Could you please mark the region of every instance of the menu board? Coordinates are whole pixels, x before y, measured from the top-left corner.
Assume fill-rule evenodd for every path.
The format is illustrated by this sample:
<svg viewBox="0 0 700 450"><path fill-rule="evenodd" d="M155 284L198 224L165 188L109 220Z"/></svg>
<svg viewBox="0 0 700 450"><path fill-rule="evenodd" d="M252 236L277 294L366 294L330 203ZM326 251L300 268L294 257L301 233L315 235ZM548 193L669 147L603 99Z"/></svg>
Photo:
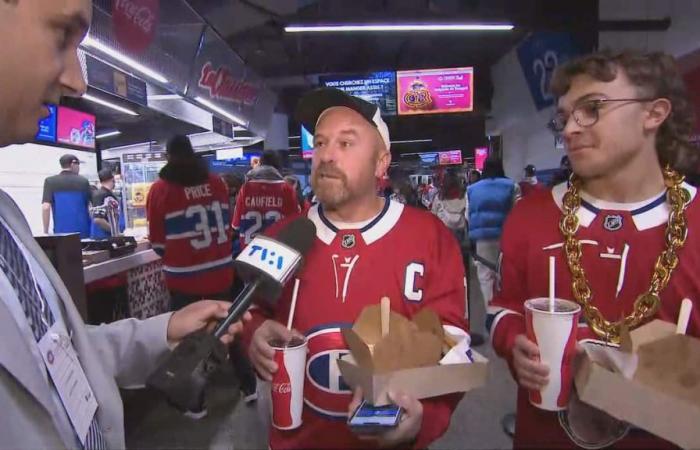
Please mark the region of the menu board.
<svg viewBox="0 0 700 450"><path fill-rule="evenodd" d="M466 112L473 111L473 67L462 67L462 68L401 71L397 72L398 115L450 113Z"/></svg>
<svg viewBox="0 0 700 450"><path fill-rule="evenodd" d="M95 148L95 116L90 114L68 108L59 105L58 109L57 130L57 141L60 143L93 149Z"/></svg>

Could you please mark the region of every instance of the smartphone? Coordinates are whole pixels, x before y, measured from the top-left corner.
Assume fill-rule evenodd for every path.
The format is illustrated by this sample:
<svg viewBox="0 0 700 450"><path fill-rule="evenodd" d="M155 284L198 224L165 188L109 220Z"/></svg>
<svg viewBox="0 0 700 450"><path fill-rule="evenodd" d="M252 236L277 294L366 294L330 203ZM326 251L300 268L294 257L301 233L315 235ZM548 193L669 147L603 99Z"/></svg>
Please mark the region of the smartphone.
<svg viewBox="0 0 700 450"><path fill-rule="evenodd" d="M377 407L365 401L363 401L348 420L348 424L353 431L363 434L374 434L383 432L398 425L402 414L402 410L399 406L393 405L389 405Z"/></svg>

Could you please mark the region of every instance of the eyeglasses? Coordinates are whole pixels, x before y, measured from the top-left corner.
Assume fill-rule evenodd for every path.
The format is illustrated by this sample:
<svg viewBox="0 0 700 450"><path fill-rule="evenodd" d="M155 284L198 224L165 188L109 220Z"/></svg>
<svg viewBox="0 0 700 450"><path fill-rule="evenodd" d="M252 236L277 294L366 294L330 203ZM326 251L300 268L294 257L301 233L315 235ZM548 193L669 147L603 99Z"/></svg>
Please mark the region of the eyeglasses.
<svg viewBox="0 0 700 450"><path fill-rule="evenodd" d="M591 127L597 123L600 115L600 111L606 104L614 102L624 102L633 103L646 102L656 100L655 98L623 99L595 99L583 102L575 106L569 115L562 112L558 113L548 122L547 126L553 133L558 134L562 133L566 126L571 115L577 124L582 127Z"/></svg>

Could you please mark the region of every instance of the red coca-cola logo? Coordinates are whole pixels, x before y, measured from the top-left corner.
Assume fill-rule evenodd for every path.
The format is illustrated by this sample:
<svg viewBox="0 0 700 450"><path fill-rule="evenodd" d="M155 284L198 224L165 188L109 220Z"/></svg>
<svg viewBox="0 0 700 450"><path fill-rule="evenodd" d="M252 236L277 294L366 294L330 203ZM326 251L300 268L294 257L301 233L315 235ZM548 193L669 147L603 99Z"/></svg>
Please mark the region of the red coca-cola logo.
<svg viewBox="0 0 700 450"><path fill-rule="evenodd" d="M128 50L138 53L143 52L151 43L155 35L159 14L159 0L112 0L112 16L114 32L119 43Z"/></svg>
<svg viewBox="0 0 700 450"><path fill-rule="evenodd" d="M272 391L276 393L283 394L287 394L291 393L291 383L273 383L272 386Z"/></svg>
<svg viewBox="0 0 700 450"><path fill-rule="evenodd" d="M258 89L253 85L237 79L232 75L228 69L222 66L214 70L212 62L208 62L201 68L201 75L198 83L201 88L207 89L211 98L235 102L240 104L253 105L258 95Z"/></svg>

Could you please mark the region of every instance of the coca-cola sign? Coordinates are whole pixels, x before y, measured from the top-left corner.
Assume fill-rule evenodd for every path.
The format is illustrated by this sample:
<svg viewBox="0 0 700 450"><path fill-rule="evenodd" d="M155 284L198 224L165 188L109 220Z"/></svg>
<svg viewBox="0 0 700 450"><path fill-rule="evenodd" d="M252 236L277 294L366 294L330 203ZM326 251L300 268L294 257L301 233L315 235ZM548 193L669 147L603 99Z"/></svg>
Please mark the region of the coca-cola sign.
<svg viewBox="0 0 700 450"><path fill-rule="evenodd" d="M155 35L159 16L159 0L112 0L112 17L114 33L119 43L128 50L139 54L149 47Z"/></svg>
<svg viewBox="0 0 700 450"><path fill-rule="evenodd" d="M287 394L291 393L291 383L272 383L272 391L276 393L283 394Z"/></svg>
<svg viewBox="0 0 700 450"><path fill-rule="evenodd" d="M216 70L211 62L208 62L203 65L198 83L199 87L208 91L209 95L212 99L224 100L240 104L250 105L254 104L258 94L258 88L251 84L235 78L227 68L221 65Z"/></svg>

